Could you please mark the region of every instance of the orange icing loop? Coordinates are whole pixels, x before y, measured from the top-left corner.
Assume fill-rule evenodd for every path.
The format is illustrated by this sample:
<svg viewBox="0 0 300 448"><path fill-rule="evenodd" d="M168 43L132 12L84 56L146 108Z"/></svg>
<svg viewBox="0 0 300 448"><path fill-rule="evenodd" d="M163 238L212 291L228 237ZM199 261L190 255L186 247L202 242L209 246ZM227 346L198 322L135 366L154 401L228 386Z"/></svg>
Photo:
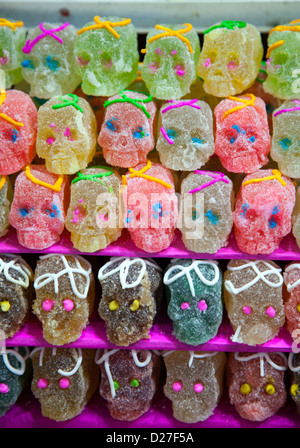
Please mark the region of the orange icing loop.
<svg viewBox="0 0 300 448"><path fill-rule="evenodd" d="M243 108L248 106L252 106L254 107L256 96L250 93L246 95L251 98L249 100L232 96L228 96L229 101L230 100L240 102L245 104L242 104L242 105L234 107L228 110L224 113L222 118L225 119L228 115L237 111Z"/></svg>
<svg viewBox="0 0 300 448"><path fill-rule="evenodd" d="M6 19L2 18L0 18L0 26L7 26L13 30L14 31L15 31L17 27L21 27L25 24L21 21L16 22L12 22Z"/></svg>
<svg viewBox="0 0 300 448"><path fill-rule="evenodd" d="M276 31L293 31L300 32L300 25L298 26L293 25L300 22L300 19L296 19L298 20L294 20L290 22L289 21L289 25L279 25L270 30L269 35L273 32ZM292 26L289 26L290 25Z"/></svg>
<svg viewBox="0 0 300 448"><path fill-rule="evenodd" d="M148 38L148 43L152 43L154 41L164 37L177 37L185 43L188 47L190 53L193 53L193 49L189 40L184 36L181 35L192 30L193 26L189 23L185 23L186 28L177 30L173 30L167 27L165 27L161 25L157 25L156 24L155 29L165 31L165 33L163 33L153 36L149 39ZM146 49L142 49L144 50L141 50L142 53L146 53Z"/></svg>
<svg viewBox="0 0 300 448"><path fill-rule="evenodd" d="M151 181L158 183L168 188L172 188L173 186L162 180L158 178L144 174L147 171L151 168L151 162L149 159L146 166L140 170L138 171L134 170L133 168L129 168L130 173L129 176L131 178L138 177ZM127 180L126 176L122 176L123 181L123 185L127 185Z"/></svg>
<svg viewBox="0 0 300 448"><path fill-rule="evenodd" d="M280 40L276 42L271 45L268 49L266 54L266 58L268 59L270 55L271 51L272 51L276 48L283 45L285 42L284 40Z"/></svg>
<svg viewBox="0 0 300 448"><path fill-rule="evenodd" d="M3 113L0 113L0 118L2 118L8 122L16 126L24 127L23 126L25 125L23 123L15 121L15 120ZM6 92L4 89L0 89L0 108L5 101L6 99Z"/></svg>
<svg viewBox="0 0 300 448"><path fill-rule="evenodd" d="M95 25L91 25L83 28L82 29L77 31L78 36L79 35L85 32L90 30L97 29L105 28L110 32L119 40L120 36L113 28L113 27L120 26L125 26L131 23L131 19L125 19L121 21L117 22L105 21L101 21L99 16L95 16L94 19Z"/></svg>
<svg viewBox="0 0 300 448"><path fill-rule="evenodd" d="M62 184L65 178L65 176L64 175L60 175L54 185L43 181L36 178L33 175L30 171L30 165L28 165L24 168L26 176L34 183L57 192L60 192L61 190Z"/></svg>
<svg viewBox="0 0 300 448"><path fill-rule="evenodd" d="M3 175L1 178L0 185L0 192L5 184L7 176Z"/></svg>
<svg viewBox="0 0 300 448"><path fill-rule="evenodd" d="M253 183L256 183L268 180L277 180L283 185L281 186L286 186L286 182L282 179L282 176L280 171L276 169L275 168L272 172L273 175L265 177L252 179L243 182L243 186Z"/></svg>

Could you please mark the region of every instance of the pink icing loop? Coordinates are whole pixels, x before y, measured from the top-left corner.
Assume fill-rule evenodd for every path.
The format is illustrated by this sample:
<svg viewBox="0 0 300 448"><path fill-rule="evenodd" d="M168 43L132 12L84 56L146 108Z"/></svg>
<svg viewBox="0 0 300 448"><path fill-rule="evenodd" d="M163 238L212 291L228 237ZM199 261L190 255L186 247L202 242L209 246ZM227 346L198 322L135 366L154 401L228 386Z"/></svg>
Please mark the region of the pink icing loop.
<svg viewBox="0 0 300 448"><path fill-rule="evenodd" d="M72 311L74 307L74 302L70 299L65 299L63 302L64 309L69 312L70 311Z"/></svg>
<svg viewBox="0 0 300 448"><path fill-rule="evenodd" d="M276 313L275 309L271 306L269 306L266 311L266 313L269 317L274 318L276 314Z"/></svg>
<svg viewBox="0 0 300 448"><path fill-rule="evenodd" d="M44 389L48 387L49 383L50 382L46 379L42 378L40 378L37 383L37 387L41 389Z"/></svg>
<svg viewBox="0 0 300 448"><path fill-rule="evenodd" d="M33 48L37 42L41 39L47 37L45 36L50 36L56 40L61 44L63 44L63 40L58 36L55 34L70 25L71 24L67 23L64 24L59 27L48 30L47 31L44 27L42 22L38 25L42 32L41 34L31 41L28 39L22 49L23 53L30 53Z"/></svg>
<svg viewBox="0 0 300 448"><path fill-rule="evenodd" d="M190 306L191 305L187 302L185 302L181 304L181 309L184 310L188 309Z"/></svg>
<svg viewBox="0 0 300 448"><path fill-rule="evenodd" d="M207 308L207 304L205 300L200 300L202 301L199 301L197 305L199 310L201 311L205 311Z"/></svg>
<svg viewBox="0 0 300 448"><path fill-rule="evenodd" d="M194 391L197 393L201 393L203 390L203 385L200 383L196 383L194 386Z"/></svg>
<svg viewBox="0 0 300 448"><path fill-rule="evenodd" d="M51 299L45 299L43 302L42 306L44 311L49 312L53 307L55 303L56 302Z"/></svg>
<svg viewBox="0 0 300 448"><path fill-rule="evenodd" d="M0 383L0 393L5 394L9 392L10 390L7 384L3 383Z"/></svg>
<svg viewBox="0 0 300 448"><path fill-rule="evenodd" d="M174 391L177 392L179 392L182 388L182 383L179 381L175 381L172 386Z"/></svg>
<svg viewBox="0 0 300 448"><path fill-rule="evenodd" d="M64 377L60 379L59 383L59 387L62 389L66 389L68 388L70 384L70 380L67 378Z"/></svg>
<svg viewBox="0 0 300 448"><path fill-rule="evenodd" d="M243 311L246 315L250 315L252 311L251 307L247 305L243 307Z"/></svg>

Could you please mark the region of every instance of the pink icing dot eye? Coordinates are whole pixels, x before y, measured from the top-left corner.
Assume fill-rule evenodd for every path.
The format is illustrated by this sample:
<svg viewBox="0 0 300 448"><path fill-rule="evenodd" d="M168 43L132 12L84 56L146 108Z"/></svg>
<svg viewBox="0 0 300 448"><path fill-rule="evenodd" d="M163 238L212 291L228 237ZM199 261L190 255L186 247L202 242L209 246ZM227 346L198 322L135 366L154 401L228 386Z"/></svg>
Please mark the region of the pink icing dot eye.
<svg viewBox="0 0 300 448"><path fill-rule="evenodd" d="M203 385L200 383L196 383L194 386L194 391L197 393L201 393L203 390Z"/></svg>
<svg viewBox="0 0 300 448"><path fill-rule="evenodd" d="M8 385L4 383L0 383L0 393L1 393L5 394L9 392L10 389L9 389Z"/></svg>
<svg viewBox="0 0 300 448"><path fill-rule="evenodd" d="M174 391L177 392L179 392L182 388L182 383L179 381L175 381L172 386Z"/></svg>
<svg viewBox="0 0 300 448"><path fill-rule="evenodd" d="M53 137L49 137L49 139L48 137L46 141L47 143L47 144L51 145L55 142L55 138Z"/></svg>
<svg viewBox="0 0 300 448"><path fill-rule="evenodd" d="M197 305L199 310L201 311L205 311L207 308L207 304L205 300L200 300L202 301L199 301Z"/></svg>
<svg viewBox="0 0 300 448"><path fill-rule="evenodd" d="M44 311L48 312L49 311L52 309L55 303L56 302L51 299L45 299L43 302L42 306Z"/></svg>
<svg viewBox="0 0 300 448"><path fill-rule="evenodd" d="M184 310L188 309L190 306L191 305L187 302L185 302L181 304L181 309Z"/></svg>
<svg viewBox="0 0 300 448"><path fill-rule="evenodd" d="M37 387L41 389L44 389L48 387L49 383L50 382L46 379L42 378L40 378L37 383Z"/></svg>
<svg viewBox="0 0 300 448"><path fill-rule="evenodd" d="M243 311L246 315L250 315L252 312L252 311L251 307L246 305L246 306L243 307Z"/></svg>
<svg viewBox="0 0 300 448"><path fill-rule="evenodd" d="M270 306L266 309L266 313L269 317L274 318L276 314L276 313L275 309L271 306Z"/></svg>
<svg viewBox="0 0 300 448"><path fill-rule="evenodd" d="M70 384L70 380L67 378L64 377L60 379L59 383L59 387L62 389L66 389L68 388Z"/></svg>
<svg viewBox="0 0 300 448"><path fill-rule="evenodd" d="M63 302L64 309L69 312L70 311L72 311L74 307L74 302L70 299L65 299Z"/></svg>

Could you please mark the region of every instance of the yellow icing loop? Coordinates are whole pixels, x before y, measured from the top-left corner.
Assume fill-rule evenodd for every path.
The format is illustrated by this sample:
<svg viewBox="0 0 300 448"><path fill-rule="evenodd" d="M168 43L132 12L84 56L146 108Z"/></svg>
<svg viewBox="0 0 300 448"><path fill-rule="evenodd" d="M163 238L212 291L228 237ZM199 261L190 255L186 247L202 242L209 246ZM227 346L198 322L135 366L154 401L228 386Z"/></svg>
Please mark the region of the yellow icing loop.
<svg viewBox="0 0 300 448"><path fill-rule="evenodd" d="M6 180L6 178L7 178L4 174L1 178L0 185L0 192L5 184Z"/></svg>
<svg viewBox="0 0 300 448"><path fill-rule="evenodd" d="M187 27L186 28L177 30L173 30L169 28L164 26L158 25L155 26L155 29L165 31L165 33L163 33L153 36L149 39L148 38L148 43L152 43L154 41L164 37L177 37L185 43L188 47L190 53L193 53L193 49L189 40L184 36L181 35L192 30L193 28L192 24L187 23L183 25ZM144 49L140 51L143 53L146 53L146 49Z"/></svg>
<svg viewBox="0 0 300 448"><path fill-rule="evenodd" d="M243 181L243 186L253 183L256 183L268 180L277 180L283 185L281 186L286 186L286 183L282 178L281 172L278 170L276 169L272 171L272 175L270 176L259 178L251 179L244 182Z"/></svg>
<svg viewBox="0 0 300 448"><path fill-rule="evenodd" d="M160 184L168 188L172 188L172 185L160 179L144 174L145 172L151 168L151 161L149 160L148 159L147 164L144 168L140 169L142 170L137 171L132 168L129 168L130 173L129 177L131 178L138 177L152 181ZM123 184L124 186L127 185L127 179L125 175L122 176Z"/></svg>
<svg viewBox="0 0 300 448"><path fill-rule="evenodd" d="M95 25L91 25L83 28L82 29L77 31L78 36L79 35L85 32L90 30L97 29L105 28L111 33L119 40L120 36L113 28L113 27L120 26L125 26L131 23L131 19L125 19L121 21L117 22L105 21L101 21L99 16L95 16L94 19Z"/></svg>
<svg viewBox="0 0 300 448"><path fill-rule="evenodd" d="M8 122L14 125L15 126L24 126L24 124L20 122L15 121L15 120L3 113L0 113L0 118L2 118ZM4 89L0 89L0 108L5 101L6 99L6 92Z"/></svg>
<svg viewBox="0 0 300 448"><path fill-rule="evenodd" d="M60 192L61 188L63 182L65 177L64 175L60 175L54 185L48 183L38 179L34 177L32 173L30 171L30 165L28 165L24 168L26 176L34 183L57 192Z"/></svg>
<svg viewBox="0 0 300 448"><path fill-rule="evenodd" d="M13 30L14 31L15 31L17 27L21 27L25 24L21 21L15 22L14 23L6 19L2 18L0 18L0 26L7 26Z"/></svg>
<svg viewBox="0 0 300 448"><path fill-rule="evenodd" d="M224 113L222 118L225 119L228 115L237 111L245 107L250 106L254 106L256 96L250 93L245 96L247 96L251 98L249 100L232 96L228 96L229 101L230 100L240 102L245 104L231 108Z"/></svg>
<svg viewBox="0 0 300 448"><path fill-rule="evenodd" d="M272 51L276 48L283 45L285 42L284 40L280 40L276 42L271 45L268 49L266 54L266 58L268 59L270 55L271 51Z"/></svg>
<svg viewBox="0 0 300 448"><path fill-rule="evenodd" d="M269 36L272 32L276 31L280 31L278 32L285 31L293 31L300 32L300 26L294 25L295 24L300 22L300 19L298 19L290 22L289 21L289 25L279 25L273 28L269 33Z"/></svg>

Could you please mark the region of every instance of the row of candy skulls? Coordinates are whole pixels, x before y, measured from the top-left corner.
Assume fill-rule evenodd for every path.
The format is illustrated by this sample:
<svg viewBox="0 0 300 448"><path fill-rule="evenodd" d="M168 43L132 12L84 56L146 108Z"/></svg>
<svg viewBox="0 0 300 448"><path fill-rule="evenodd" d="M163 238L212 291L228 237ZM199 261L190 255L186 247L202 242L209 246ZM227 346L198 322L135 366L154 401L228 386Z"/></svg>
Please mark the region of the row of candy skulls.
<svg viewBox="0 0 300 448"><path fill-rule="evenodd" d="M39 98L48 98L66 93L75 88L81 83L83 90L86 94L100 96L109 96L130 85L137 76L139 59L136 30L130 19L94 16L94 20L78 30L68 22L63 24L41 23L27 33L22 21L13 22L2 18L0 22L1 65L6 72L7 88L24 78L30 85L30 94ZM146 47L142 52L144 56L142 71L142 77L151 95L159 99L178 99L188 93L197 75L204 79L205 92L221 97L241 93L253 84L259 71L264 51L260 34L255 26L242 21L233 21L227 20L216 24L204 31L204 41L201 53L199 37L191 24L178 25L157 25L146 35ZM283 99L292 99L299 94L299 75L298 44L299 21L295 20L289 24L276 26L269 32L267 58L267 68L268 78L265 84L265 90Z"/></svg>
<svg viewBox="0 0 300 448"><path fill-rule="evenodd" d="M229 395L230 403L242 418L254 422L264 421L278 412L285 405L289 392L299 414L299 378L300 360L298 354L286 354L278 352L266 353L222 352L129 350L104 350L65 348L35 348L30 352L27 348L17 347L13 350L9 349L0 353L0 408L2 417L15 404L26 384L30 383L34 396L40 403L42 415L57 422L66 421L80 415L97 390L105 401L97 409L98 413L106 412L106 407L113 418L120 421L134 421L148 412L156 392L162 387L165 395L172 403L173 417L178 421L190 424L205 421L214 414L226 387ZM166 369L166 376L161 375L163 363Z"/></svg>
<svg viewBox="0 0 300 448"><path fill-rule="evenodd" d="M105 323L107 339L116 346L128 346L148 337L155 318L160 312L165 295L167 302L167 312L172 322L174 336L178 341L195 347L213 339L217 334L223 319L223 301L233 330L232 341L253 346L263 344L273 339L285 324L292 338L296 340L300 321L299 304L300 269L298 263L288 264L283 271L275 262L238 260L230 262L223 273L217 262L212 260L172 260L164 271L157 263L150 259L114 257L97 271L101 289L101 298L96 310ZM1 256L1 286L3 298L0 304L0 317L1 327L7 339L13 337L28 319L32 310L41 322L44 339L50 344L58 346L79 340L95 309L95 280L91 264L81 256L52 254L41 256L36 265L34 272L22 258L17 256Z"/></svg>

